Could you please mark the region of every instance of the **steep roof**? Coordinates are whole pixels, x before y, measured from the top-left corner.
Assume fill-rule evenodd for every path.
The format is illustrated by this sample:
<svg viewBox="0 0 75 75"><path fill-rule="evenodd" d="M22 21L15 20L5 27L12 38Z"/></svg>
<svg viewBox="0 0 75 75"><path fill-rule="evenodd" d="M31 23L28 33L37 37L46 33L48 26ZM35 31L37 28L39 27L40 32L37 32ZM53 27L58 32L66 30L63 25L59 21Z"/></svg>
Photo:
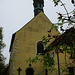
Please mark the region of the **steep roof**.
<svg viewBox="0 0 75 75"><path fill-rule="evenodd" d="M47 49L45 49L44 53L50 51L50 49L48 49L50 47L56 46L64 44L71 46L73 41L75 42L75 28L72 27L72 28L66 30L66 32L61 35L52 42L48 47Z"/></svg>
<svg viewBox="0 0 75 75"><path fill-rule="evenodd" d="M52 43L52 45L56 45L56 46L60 44L60 45L64 44L68 45L72 45L72 41L74 41L75 39L75 28L69 28L71 29L67 29L65 33L64 33Z"/></svg>

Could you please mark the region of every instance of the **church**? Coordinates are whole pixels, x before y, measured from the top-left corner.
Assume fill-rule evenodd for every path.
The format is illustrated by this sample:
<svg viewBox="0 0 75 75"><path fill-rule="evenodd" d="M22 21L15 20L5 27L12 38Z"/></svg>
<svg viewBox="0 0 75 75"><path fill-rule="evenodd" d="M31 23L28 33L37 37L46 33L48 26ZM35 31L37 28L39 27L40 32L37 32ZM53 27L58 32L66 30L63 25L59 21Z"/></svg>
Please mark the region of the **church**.
<svg viewBox="0 0 75 75"><path fill-rule="evenodd" d="M40 53L44 50L45 50L44 43L43 45L42 38L43 36L47 37L48 36L48 32L46 32L52 28L52 24L51 22L44 13L43 6L44 8L44 0L33 0L34 12L34 18L29 22L25 25L19 30L12 35L12 38L10 48L10 54L9 69L9 75L58 75L57 71L58 71L57 65L54 67L56 67L56 70L53 72L46 71L48 70L44 68L43 63L43 62L38 61L37 63L29 64L31 63L26 63L26 60L30 59L28 58L32 58L39 54ZM59 31L57 31L54 27L51 32L51 34L56 35L61 35ZM54 38L49 41L51 42L48 42L47 46L51 44L55 39ZM56 56L57 55L54 55L54 59L57 61ZM64 56L62 60L60 57L61 63L62 63L64 59ZM53 53L55 51L53 50L49 53ZM44 55L41 55L40 58L43 58ZM63 56L63 54L60 55ZM55 63L57 64L57 62Z"/></svg>

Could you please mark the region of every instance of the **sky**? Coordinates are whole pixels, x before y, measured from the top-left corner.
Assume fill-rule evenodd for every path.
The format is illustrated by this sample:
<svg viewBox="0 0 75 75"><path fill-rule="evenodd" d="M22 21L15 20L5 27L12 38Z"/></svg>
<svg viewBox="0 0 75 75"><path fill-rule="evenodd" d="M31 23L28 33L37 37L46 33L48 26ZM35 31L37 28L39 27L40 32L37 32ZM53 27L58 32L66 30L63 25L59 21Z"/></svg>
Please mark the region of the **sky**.
<svg viewBox="0 0 75 75"><path fill-rule="evenodd" d="M3 36L4 36L3 40L6 45L5 49L4 47L2 54L3 52L4 57L6 57L5 63L8 64L9 62L10 55L9 51L12 35L14 33L20 29L27 23L32 19L34 18L34 13L33 0L0 0L0 27L3 27ZM56 23L57 22L57 18L58 16L56 12L65 13L64 8L63 7L59 7L58 5L58 7L54 7L54 5L52 1L53 0L44 0L44 12L45 14L49 19L52 23ZM72 0L62 0L65 4L66 2L66 6L68 10L68 11L72 11L74 8L74 7L71 3L70 1Z"/></svg>

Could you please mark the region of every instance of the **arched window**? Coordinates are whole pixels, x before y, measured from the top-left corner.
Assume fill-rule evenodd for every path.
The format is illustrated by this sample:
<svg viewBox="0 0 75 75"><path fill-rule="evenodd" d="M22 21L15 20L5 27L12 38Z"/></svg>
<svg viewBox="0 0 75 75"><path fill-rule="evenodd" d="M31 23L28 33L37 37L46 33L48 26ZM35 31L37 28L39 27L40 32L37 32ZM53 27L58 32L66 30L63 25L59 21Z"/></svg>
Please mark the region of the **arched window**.
<svg viewBox="0 0 75 75"><path fill-rule="evenodd" d="M34 70L31 68L27 68L26 71L26 75L34 75Z"/></svg>
<svg viewBox="0 0 75 75"><path fill-rule="evenodd" d="M37 44L37 54L40 53L44 54L43 53L44 49L44 45L42 41L39 41Z"/></svg>

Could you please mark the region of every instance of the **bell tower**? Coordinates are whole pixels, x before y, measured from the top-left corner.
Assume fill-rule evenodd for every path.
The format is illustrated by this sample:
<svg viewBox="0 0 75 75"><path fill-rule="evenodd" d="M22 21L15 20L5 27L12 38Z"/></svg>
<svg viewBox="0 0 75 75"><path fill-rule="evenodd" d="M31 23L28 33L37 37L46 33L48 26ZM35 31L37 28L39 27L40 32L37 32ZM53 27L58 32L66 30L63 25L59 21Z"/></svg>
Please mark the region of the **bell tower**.
<svg viewBox="0 0 75 75"><path fill-rule="evenodd" d="M33 0L34 12L34 16L35 16L41 12L41 11L44 12L43 8L44 6L44 0Z"/></svg>

